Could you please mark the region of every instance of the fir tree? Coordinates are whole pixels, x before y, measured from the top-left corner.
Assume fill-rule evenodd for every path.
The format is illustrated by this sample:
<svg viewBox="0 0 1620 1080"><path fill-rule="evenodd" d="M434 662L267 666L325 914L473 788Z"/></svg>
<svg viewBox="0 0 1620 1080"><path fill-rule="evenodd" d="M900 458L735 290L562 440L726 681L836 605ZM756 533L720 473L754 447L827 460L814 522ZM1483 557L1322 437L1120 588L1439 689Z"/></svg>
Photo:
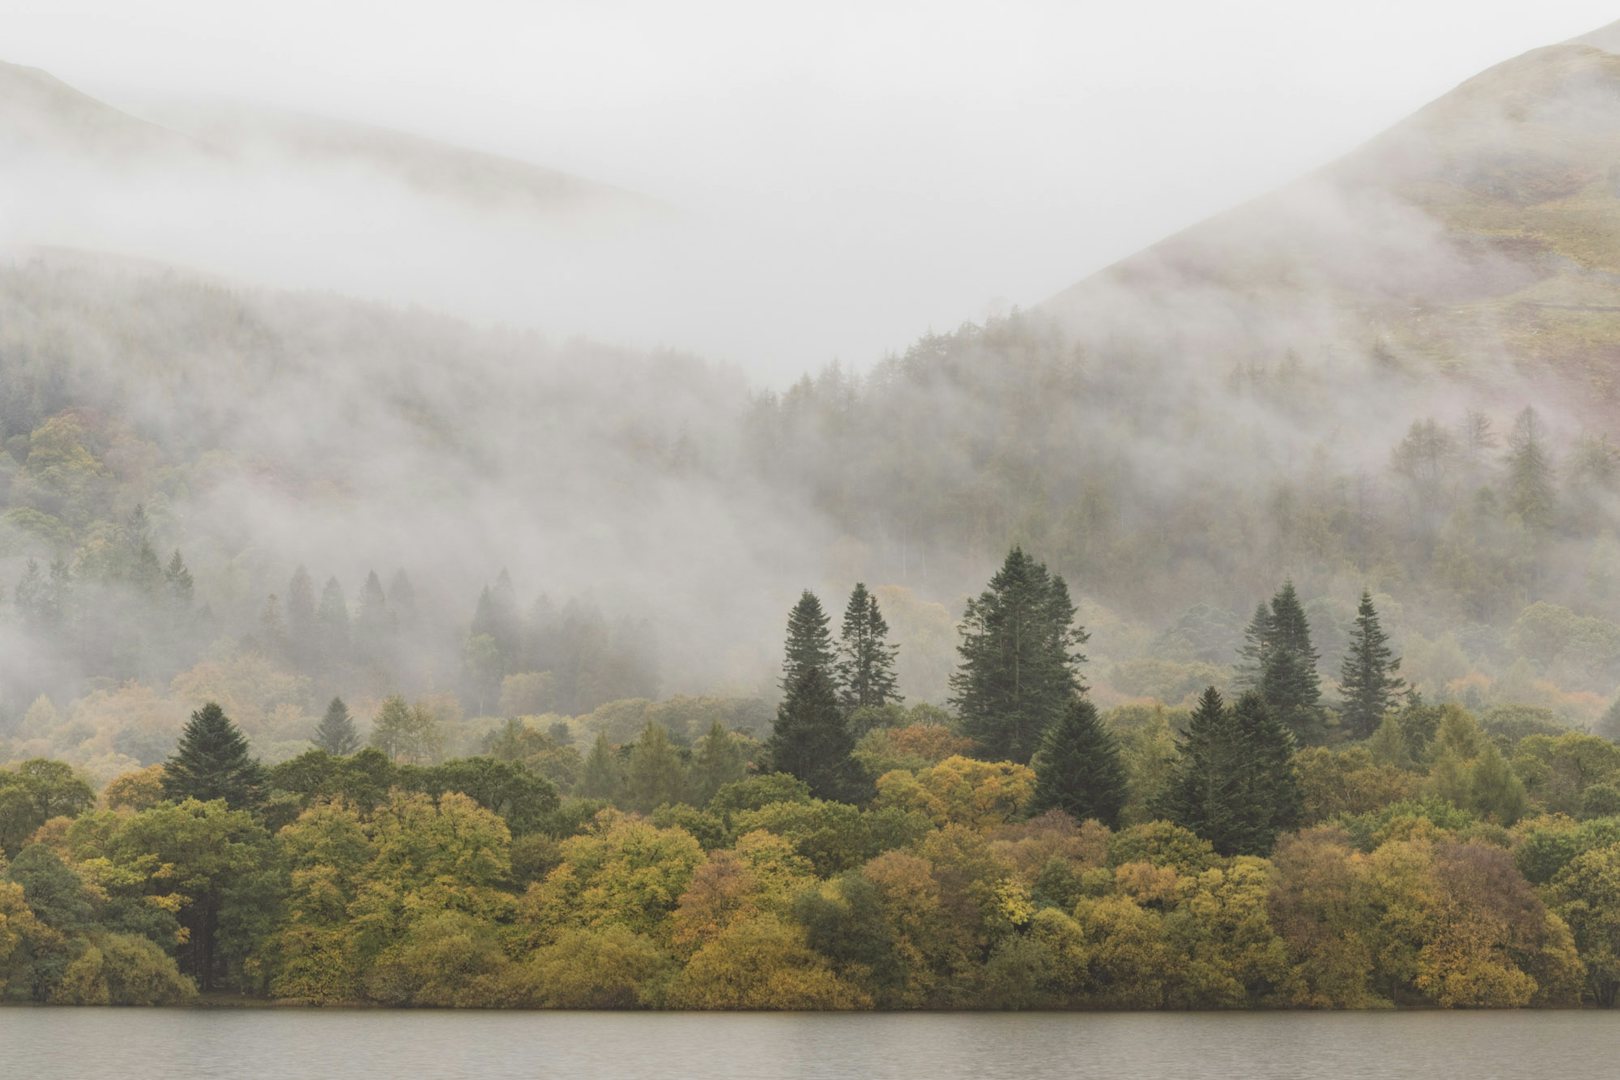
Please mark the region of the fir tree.
<svg viewBox="0 0 1620 1080"><path fill-rule="evenodd" d="M780 686L784 693L791 693L809 669L816 668L829 678L835 670L836 657L828 626L829 620L818 598L811 591L805 590L791 612L789 618Z"/></svg>
<svg viewBox="0 0 1620 1080"><path fill-rule="evenodd" d="M317 727L312 741L320 749L333 756L345 756L352 753L359 745L360 740L349 711L340 697L334 697Z"/></svg>
<svg viewBox="0 0 1620 1080"><path fill-rule="evenodd" d="M1057 722L1047 728L1035 765L1037 784L1034 799L1035 810L1060 809L1079 821L1095 819L1111 828L1116 826L1127 797L1126 777L1115 736L1102 724L1092 703L1084 697L1075 697Z"/></svg>
<svg viewBox="0 0 1620 1080"><path fill-rule="evenodd" d="M697 743L690 779L694 803L705 806L724 785L741 779L746 775L747 763L743 748L738 739L725 729L719 721L715 721L701 740Z"/></svg>
<svg viewBox="0 0 1620 1080"><path fill-rule="evenodd" d="M1278 835L1297 826L1301 811L1299 786L1292 762L1294 743L1290 732L1273 716L1258 693L1246 693L1234 707L1228 707L1213 686L1205 691L1184 733L1178 738L1176 767L1158 809L1164 816L1205 838L1222 854L1268 854Z"/></svg>
<svg viewBox="0 0 1620 1080"><path fill-rule="evenodd" d="M584 763L578 792L583 798L613 800L618 796L622 783L622 775L615 753L605 734L599 734Z"/></svg>
<svg viewBox="0 0 1620 1080"><path fill-rule="evenodd" d="M627 808L648 813L662 805L682 803L687 788L687 771L679 752L670 740L666 729L655 722L649 722L631 750L625 776L624 793Z"/></svg>
<svg viewBox="0 0 1620 1080"><path fill-rule="evenodd" d="M1234 674L1234 685L1243 690L1259 689L1263 678L1268 650L1272 635L1272 624L1270 611L1265 603L1261 601L1244 633L1245 641L1239 652L1239 661Z"/></svg>
<svg viewBox="0 0 1620 1080"><path fill-rule="evenodd" d="M193 600L194 588L194 581L178 549L173 552L164 574L170 597L176 607L183 611L189 611Z"/></svg>
<svg viewBox="0 0 1620 1080"><path fill-rule="evenodd" d="M1204 691L1183 732L1176 739L1177 756L1170 780L1162 793L1156 813L1221 846L1236 830L1240 767L1235 759L1236 743L1232 713L1217 690L1211 686Z"/></svg>
<svg viewBox="0 0 1620 1080"><path fill-rule="evenodd" d="M1281 724L1256 692L1245 693L1233 709L1232 729L1237 743L1236 757L1240 770L1237 830L1230 842L1232 853L1268 855L1279 835L1298 827L1302 812L1302 799L1293 759L1296 743L1288 729Z"/></svg>
<svg viewBox="0 0 1620 1080"><path fill-rule="evenodd" d="M982 595L969 601L960 628L960 667L951 677L951 703L958 710L964 729L988 759L1027 762L1038 747L1043 733L1062 713L1071 699L1085 689L1077 671L1086 658L1079 650L1089 636L1073 623L1076 611L1063 580L1015 546Z"/></svg>
<svg viewBox="0 0 1620 1080"><path fill-rule="evenodd" d="M320 602L316 612L316 630L322 659L329 667L341 664L347 655L350 642L350 615L342 588L335 577L330 576L322 591Z"/></svg>
<svg viewBox="0 0 1620 1080"><path fill-rule="evenodd" d="M1356 622L1350 636L1350 645L1341 668L1342 717L1351 736L1358 739L1370 737L1405 687L1404 681L1395 675L1401 663L1388 646L1388 637L1382 629L1369 591L1363 591Z"/></svg>
<svg viewBox="0 0 1620 1080"><path fill-rule="evenodd" d="M1551 524L1555 506L1554 467L1543 445L1542 427L1538 415L1533 408L1527 407L1517 416L1509 442L1506 501L1509 510L1516 514L1525 524L1534 527L1545 527Z"/></svg>
<svg viewBox="0 0 1620 1080"><path fill-rule="evenodd" d="M857 583L851 595L843 617L836 670L841 686L844 708L851 710L864 707L876 707L903 700L898 692L894 666L898 647L887 643L888 626L881 613L876 599L862 583Z"/></svg>
<svg viewBox="0 0 1620 1080"><path fill-rule="evenodd" d="M261 801L267 777L265 769L251 754L247 739L216 703L210 702L191 715L174 754L165 764L162 782L165 796L177 801L192 797L204 802L222 799L233 809L252 808Z"/></svg>
<svg viewBox="0 0 1620 1080"><path fill-rule="evenodd" d="M1302 744L1317 741L1321 727L1319 656L1312 643L1309 624L1292 582L1287 580L1271 602L1268 633L1262 645L1263 665L1258 690L1272 714L1288 727Z"/></svg>
<svg viewBox="0 0 1620 1080"><path fill-rule="evenodd" d="M306 669L317 658L319 646L316 634L317 609L312 579L304 566L299 566L289 581L285 602L285 628L295 661Z"/></svg>
<svg viewBox="0 0 1620 1080"><path fill-rule="evenodd" d="M806 669L779 707L776 721L766 748L775 771L788 773L804 781L817 798L851 801L861 794L862 775L852 756L855 744L832 681L819 666Z"/></svg>
<svg viewBox="0 0 1620 1080"><path fill-rule="evenodd" d="M392 629L392 620L388 610L386 597L379 578L375 571L370 571L360 591L354 623L354 636L358 651L366 662L375 664L384 661L387 652Z"/></svg>

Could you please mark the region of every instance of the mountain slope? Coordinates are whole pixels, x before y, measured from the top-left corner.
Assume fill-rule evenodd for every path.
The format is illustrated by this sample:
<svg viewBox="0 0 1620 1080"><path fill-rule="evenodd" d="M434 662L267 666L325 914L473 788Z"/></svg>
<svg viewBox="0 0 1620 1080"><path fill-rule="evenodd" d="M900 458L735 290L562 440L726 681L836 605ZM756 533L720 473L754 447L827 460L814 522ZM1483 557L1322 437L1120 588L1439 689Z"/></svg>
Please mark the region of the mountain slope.
<svg viewBox="0 0 1620 1080"><path fill-rule="evenodd" d="M1359 358L1353 379L1390 364L1418 373L1448 372L1493 395L1521 395L1527 378L1594 422L1620 402L1620 60L1599 45L1620 43L1620 31L1611 26L1584 40L1535 50L1486 71L1339 161L1286 188L1183 232L1069 289L1047 305L1092 341L1133 334L1146 323L1149 348L1188 350L1221 367L1299 357L1307 369L1330 369Z"/></svg>

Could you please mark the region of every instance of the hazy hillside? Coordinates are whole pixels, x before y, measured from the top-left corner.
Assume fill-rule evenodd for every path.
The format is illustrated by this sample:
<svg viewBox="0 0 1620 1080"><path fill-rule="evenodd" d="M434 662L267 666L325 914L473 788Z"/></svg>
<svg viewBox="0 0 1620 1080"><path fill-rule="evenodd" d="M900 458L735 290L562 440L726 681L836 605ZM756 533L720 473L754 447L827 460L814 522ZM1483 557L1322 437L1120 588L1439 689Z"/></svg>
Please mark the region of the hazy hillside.
<svg viewBox="0 0 1620 1080"><path fill-rule="evenodd" d="M1090 680L1100 701L1182 700L1208 682L1226 683L1252 606L1290 575L1304 594L1330 678L1361 588L1376 591L1412 682L1430 697L1539 705L1588 723L1620 686L1620 453L1606 438L1613 370L1620 56L1574 43L1536 51L1487 72L1330 168L1164 242L1028 313L927 338L859 375L835 367L774 395L694 358L472 326L446 316L315 292L272 291L144 263L56 251L16 254L0 271L0 578L8 597L4 715L14 728L40 692L62 708L133 680L174 695L152 708L174 716L204 669L250 682L270 738L292 740L326 693L379 696L395 684L456 695L469 713L496 711L503 680L551 674L570 687L547 708L590 710L612 697L715 690L770 695L783 613L805 585L837 598L859 579L879 588L901 649L902 691L914 700L942 700L961 606L1015 541L1068 577L1092 631ZM405 139L302 124L274 136L309 153L337 153L482 200L493 192L573 191L570 180ZM302 653L281 622L300 566L335 626L376 616L385 580L408 579L412 633L327 658ZM590 625L602 648L561 674L532 642L481 654L479 621L510 626L512 642ZM149 130L65 92L46 127L73 132L80 112L111 130ZM172 551L189 567L182 618L151 601ZM149 755L85 739L96 754Z"/></svg>

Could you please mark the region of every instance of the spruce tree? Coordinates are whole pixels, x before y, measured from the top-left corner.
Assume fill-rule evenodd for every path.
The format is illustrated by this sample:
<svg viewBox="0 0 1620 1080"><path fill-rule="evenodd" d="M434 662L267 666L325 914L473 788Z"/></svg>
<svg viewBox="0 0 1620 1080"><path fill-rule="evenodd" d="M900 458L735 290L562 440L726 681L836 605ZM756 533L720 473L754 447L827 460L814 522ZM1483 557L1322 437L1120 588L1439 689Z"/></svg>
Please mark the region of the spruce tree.
<svg viewBox="0 0 1620 1080"><path fill-rule="evenodd" d="M1237 801L1240 783L1233 718L1222 697L1214 687L1205 689L1183 732L1176 739L1177 754L1171 777L1160 798L1156 813L1220 846L1234 834L1238 817Z"/></svg>
<svg viewBox="0 0 1620 1080"><path fill-rule="evenodd" d="M320 749L333 756L348 756L359 746L360 740L349 711L340 697L334 697L317 727L312 741Z"/></svg>
<svg viewBox="0 0 1620 1080"><path fill-rule="evenodd" d="M1285 583L1271 601L1268 635L1263 642L1262 654L1264 658L1258 690L1273 715L1288 727L1302 745L1317 741L1321 733L1320 678L1317 669L1319 657L1311 641L1309 624L1291 579Z"/></svg>
<svg viewBox="0 0 1620 1080"><path fill-rule="evenodd" d="M622 771L614 751L605 734L599 734L585 760L579 786L579 793L583 798L610 800L617 798L623 783Z"/></svg>
<svg viewBox="0 0 1620 1080"><path fill-rule="evenodd" d="M1292 761L1296 743L1288 729L1276 719L1258 693L1250 692L1243 695L1233 709L1232 728L1237 744L1236 759L1239 765L1238 808L1230 853L1268 855L1280 834L1298 827L1302 814L1302 796Z"/></svg>
<svg viewBox="0 0 1620 1080"><path fill-rule="evenodd" d="M789 617L780 685L784 693L790 693L810 668L817 668L830 678L835 671L836 657L828 626L829 620L819 600L812 592L805 590L791 612Z"/></svg>
<svg viewBox="0 0 1620 1080"><path fill-rule="evenodd" d="M649 722L631 750L625 776L624 797L627 808L648 813L662 805L680 803L686 794L687 770L678 750L669 738L667 730L657 722Z"/></svg>
<svg viewBox="0 0 1620 1080"><path fill-rule="evenodd" d="M766 746L774 771L788 773L806 782L814 797L851 802L862 794L862 774L852 755L856 741L850 732L833 683L820 667L811 667L804 671L779 707L776 722Z"/></svg>
<svg viewBox="0 0 1620 1080"><path fill-rule="evenodd" d="M1268 854L1278 835L1298 825L1301 811L1300 792L1292 761L1294 741L1287 729L1273 716L1258 693L1247 693L1231 708L1212 686L1204 692L1187 728L1177 741L1178 756L1172 777L1157 811L1209 841L1221 855Z"/></svg>
<svg viewBox="0 0 1620 1080"><path fill-rule="evenodd" d="M1071 699L1085 689L1077 671L1086 658L1079 650L1089 636L1073 622L1076 612L1064 580L1015 547L979 598L969 600L960 629L960 668L951 676L951 703L959 711L964 731L978 743L980 753L989 759L1028 762L1046 729L1061 715Z"/></svg>
<svg viewBox="0 0 1620 1080"><path fill-rule="evenodd" d="M740 780L746 775L747 763L742 744L716 720L696 746L690 779L694 803L705 806L724 785Z"/></svg>
<svg viewBox="0 0 1620 1080"><path fill-rule="evenodd" d="M1542 426L1536 410L1527 406L1516 418L1509 444L1506 499L1508 508L1528 526L1545 527L1551 524L1555 508L1554 466L1543 445Z"/></svg>
<svg viewBox="0 0 1620 1080"><path fill-rule="evenodd" d="M1371 737L1404 688L1404 681L1395 675L1401 663L1388 646L1388 637L1382 629L1369 591L1363 591L1356 622L1350 636L1350 644L1341 669L1342 717L1352 737L1359 739Z"/></svg>
<svg viewBox="0 0 1620 1080"><path fill-rule="evenodd" d="M843 618L836 670L840 684L845 708L851 710L864 707L876 707L903 700L898 692L894 666L898 647L887 643L888 626L881 613L876 599L862 583L857 583L849 599Z"/></svg>
<svg viewBox="0 0 1620 1080"><path fill-rule="evenodd" d="M210 702L192 714L174 753L165 764L162 782L165 796L176 801L194 797L202 802L223 799L232 809L253 808L261 801L268 773L251 754L247 740L218 704Z"/></svg>
<svg viewBox="0 0 1620 1080"><path fill-rule="evenodd" d="M1272 623L1270 611L1265 603L1261 601L1244 633L1245 641L1239 652L1239 661L1235 671L1234 684L1242 690L1258 689L1262 682L1268 650L1272 637Z"/></svg>
<svg viewBox="0 0 1620 1080"><path fill-rule="evenodd" d="M1058 720L1047 729L1035 765L1037 783L1034 799L1035 810L1060 809L1079 821L1095 819L1112 828L1118 825L1119 815L1128 797L1126 777L1115 736L1103 725L1092 702L1083 697L1075 697Z"/></svg>

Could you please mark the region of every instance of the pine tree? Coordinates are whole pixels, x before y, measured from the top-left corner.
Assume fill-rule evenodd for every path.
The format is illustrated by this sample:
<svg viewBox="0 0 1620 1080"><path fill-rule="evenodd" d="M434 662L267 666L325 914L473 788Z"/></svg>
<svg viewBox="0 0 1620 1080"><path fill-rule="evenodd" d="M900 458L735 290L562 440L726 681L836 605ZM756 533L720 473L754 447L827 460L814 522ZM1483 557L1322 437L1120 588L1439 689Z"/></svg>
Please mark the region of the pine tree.
<svg viewBox="0 0 1620 1080"><path fill-rule="evenodd" d="M1528 526L1545 527L1551 524L1555 506L1554 471L1553 464L1543 445L1542 427L1536 410L1528 406L1517 416L1509 442L1506 500L1508 509L1515 514Z"/></svg>
<svg viewBox="0 0 1620 1080"><path fill-rule="evenodd" d="M742 744L716 720L697 745L690 777L693 799L697 805L706 805L723 785L742 779L746 775L747 765Z"/></svg>
<svg viewBox="0 0 1620 1080"><path fill-rule="evenodd" d="M832 681L819 666L806 669L779 707L776 722L766 746L774 771L788 773L804 781L817 798L852 801L860 796L863 785L860 770L852 756L855 744Z"/></svg>
<svg viewBox="0 0 1620 1080"><path fill-rule="evenodd" d="M379 664L385 661L389 648L393 626L392 618L388 610L386 596L378 576L374 570L369 572L359 594L354 625L354 639L360 656L368 663Z"/></svg>
<svg viewBox="0 0 1620 1080"><path fill-rule="evenodd" d="M1342 717L1351 737L1359 739L1370 737L1405 687L1404 681L1395 675L1401 663L1388 646L1388 637L1382 629L1369 591L1363 590L1356 623L1350 635L1350 645L1341 668Z"/></svg>
<svg viewBox="0 0 1620 1080"><path fill-rule="evenodd" d="M1258 693L1245 693L1235 707L1228 707L1213 686L1205 691L1184 733L1178 738L1175 770L1158 809L1165 817L1209 840L1220 854L1268 854L1278 835L1297 826L1301 811L1299 786L1292 762L1294 744L1291 734L1273 716Z"/></svg>
<svg viewBox="0 0 1620 1080"><path fill-rule="evenodd" d="M649 722L632 748L627 766L624 791L626 805L629 809L648 812L666 804L682 803L687 787L687 771L679 752L670 740L666 729L655 722Z"/></svg>
<svg viewBox="0 0 1620 1080"><path fill-rule="evenodd" d="M1177 755L1169 782L1160 797L1157 813L1219 846L1235 833L1238 815L1237 801L1240 777L1232 712L1214 686L1205 689L1183 732L1176 739Z"/></svg>
<svg viewBox="0 0 1620 1080"><path fill-rule="evenodd" d="M1279 835L1298 826L1302 813L1302 797L1292 761L1296 743L1290 731L1277 720L1258 693L1244 693L1233 710L1232 728L1237 742L1236 757L1240 770L1237 828L1231 843L1233 853L1268 855Z"/></svg>
<svg viewBox="0 0 1620 1080"><path fill-rule="evenodd" d="M294 659L302 667L307 669L317 658L319 646L316 633L317 608L312 579L304 566L299 566L289 582L285 600L285 626Z"/></svg>
<svg viewBox="0 0 1620 1080"><path fill-rule="evenodd" d="M812 668L820 669L829 678L835 670L836 658L830 633L828 629L829 620L818 598L806 589L790 613L786 638L780 686L784 693L791 693L801 680L805 672Z"/></svg>
<svg viewBox="0 0 1620 1080"><path fill-rule="evenodd" d="M621 771L613 749L605 734L599 734L584 763L578 792L583 798L612 800L617 797L622 785Z"/></svg>
<svg viewBox="0 0 1620 1080"><path fill-rule="evenodd" d="M1288 727L1302 745L1318 740L1321 730L1319 656L1312 643L1308 621L1291 580L1286 582L1271 601L1268 636L1263 641L1263 664L1258 690L1272 714Z"/></svg>
<svg viewBox="0 0 1620 1080"><path fill-rule="evenodd" d="M1037 784L1034 799L1035 810L1060 809L1079 821L1094 819L1114 828L1128 796L1126 777L1115 736L1101 723L1094 705L1084 697L1075 697L1057 722L1047 728L1035 765Z"/></svg>
<svg viewBox="0 0 1620 1080"><path fill-rule="evenodd" d="M986 758L1027 762L1038 747L1043 733L1063 712L1071 699L1085 689L1077 671L1086 658L1079 650L1089 636L1073 623L1076 612L1063 579L1014 547L984 593L969 601L960 628L960 667L951 677L951 704L957 708L964 728Z"/></svg>
<svg viewBox="0 0 1620 1080"><path fill-rule="evenodd" d="M1272 635L1272 624L1270 611L1265 602L1260 602L1245 632L1245 642L1239 651L1239 661L1234 674L1234 685L1243 690L1259 689L1263 677L1268 650Z"/></svg>
<svg viewBox="0 0 1620 1080"><path fill-rule="evenodd" d="M251 808L261 801L267 778L266 769L251 755L248 741L217 703L209 702L193 714L183 732L175 753L165 764L162 782L165 796L177 801L192 797L204 802L223 798L232 809Z"/></svg>
<svg viewBox="0 0 1620 1080"><path fill-rule="evenodd" d="M182 611L189 611L193 600L194 582L178 548L173 553L164 574L170 597L176 607Z"/></svg>
<svg viewBox="0 0 1620 1080"><path fill-rule="evenodd" d="M341 665L346 659L350 644L350 615L342 588L335 577L330 576L322 591L320 602L316 612L316 635L321 651L321 659L329 668Z"/></svg>
<svg viewBox="0 0 1620 1080"><path fill-rule="evenodd" d="M846 709L876 707L903 700L898 692L894 667L898 647L887 643L888 626L881 613L876 599L862 583L857 583L851 595L843 617L836 670Z"/></svg>
<svg viewBox="0 0 1620 1080"><path fill-rule="evenodd" d="M317 727L312 741L320 749L333 756L345 756L352 753L359 745L360 740L349 711L340 697L334 697Z"/></svg>

